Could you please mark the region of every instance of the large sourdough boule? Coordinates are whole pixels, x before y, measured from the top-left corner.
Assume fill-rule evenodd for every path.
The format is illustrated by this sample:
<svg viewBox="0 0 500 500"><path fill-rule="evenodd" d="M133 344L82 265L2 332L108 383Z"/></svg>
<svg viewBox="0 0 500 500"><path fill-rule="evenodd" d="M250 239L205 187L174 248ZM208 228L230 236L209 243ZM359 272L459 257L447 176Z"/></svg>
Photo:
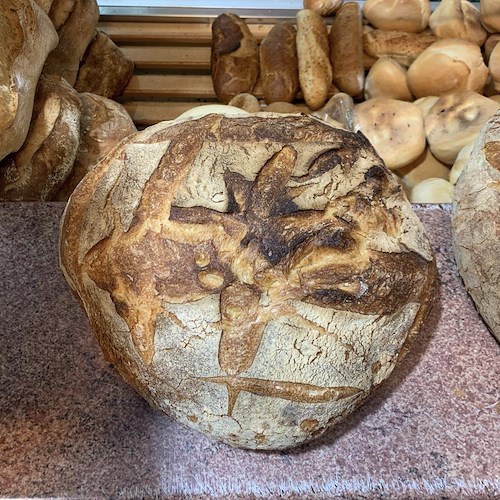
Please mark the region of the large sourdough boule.
<svg viewBox="0 0 500 500"><path fill-rule="evenodd" d="M95 167L76 188L65 211L61 235L61 264L67 280L79 296L106 357L151 404L176 417L181 422L228 444L247 448L280 449L294 446L318 436L354 410L391 372L420 326L431 303L434 274L434 257L421 224L397 183L363 135L335 129L307 116L259 113L228 117L214 114L162 123L131 136Z"/></svg>
<svg viewBox="0 0 500 500"><path fill-rule="evenodd" d="M496 338L500 341L500 111L493 116L482 129L475 143L470 157L459 177L454 192L452 220L452 249L465 285L483 318Z"/></svg>

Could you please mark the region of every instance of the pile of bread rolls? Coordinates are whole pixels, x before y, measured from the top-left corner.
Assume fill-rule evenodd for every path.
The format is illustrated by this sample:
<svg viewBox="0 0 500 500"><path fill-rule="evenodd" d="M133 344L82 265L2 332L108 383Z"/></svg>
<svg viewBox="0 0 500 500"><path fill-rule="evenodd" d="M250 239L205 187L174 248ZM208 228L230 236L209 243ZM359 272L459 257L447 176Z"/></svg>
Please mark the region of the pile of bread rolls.
<svg viewBox="0 0 500 500"><path fill-rule="evenodd" d="M132 75L134 65L105 34L96 31L99 12L96 0L10 0L0 3L0 201L34 201L65 200L87 171L121 139L136 131L134 124L123 107L111 99L120 94Z"/></svg>
<svg viewBox="0 0 500 500"><path fill-rule="evenodd" d="M304 9L297 13L295 22L276 24L260 45L241 18L233 14L222 14L213 23L211 68L214 90L221 101L250 111L307 112L338 126L365 134L390 169L402 180L412 202L451 202L455 183L481 128L500 108L500 12L497 0L481 0L479 9L467 0L444 0L431 12L429 0L368 0L363 4L333 0L304 0ZM263 94L262 103L254 96Z"/></svg>

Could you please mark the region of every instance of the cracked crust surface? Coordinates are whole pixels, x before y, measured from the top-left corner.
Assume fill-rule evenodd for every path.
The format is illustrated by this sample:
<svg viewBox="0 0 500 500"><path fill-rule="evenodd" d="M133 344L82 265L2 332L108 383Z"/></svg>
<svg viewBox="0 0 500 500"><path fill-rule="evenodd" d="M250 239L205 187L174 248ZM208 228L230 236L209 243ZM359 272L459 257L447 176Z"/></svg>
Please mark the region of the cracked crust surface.
<svg viewBox="0 0 500 500"><path fill-rule="evenodd" d="M228 444L250 448L275 449L291 447L316 437L354 410L390 373L418 330L431 304L435 269L433 256L421 224L398 185L364 137L326 125L306 116L265 114L234 117L212 114L200 118L161 123L129 137L93 170L75 190L64 214L61 236L61 265L67 279L82 301L103 351L120 372L151 404L175 416L180 421Z"/></svg>
<svg viewBox="0 0 500 500"><path fill-rule="evenodd" d="M465 285L483 318L496 338L500 341L500 222L500 112L497 112L491 120L484 126L475 143L469 160L457 181L454 195L452 220L453 252Z"/></svg>

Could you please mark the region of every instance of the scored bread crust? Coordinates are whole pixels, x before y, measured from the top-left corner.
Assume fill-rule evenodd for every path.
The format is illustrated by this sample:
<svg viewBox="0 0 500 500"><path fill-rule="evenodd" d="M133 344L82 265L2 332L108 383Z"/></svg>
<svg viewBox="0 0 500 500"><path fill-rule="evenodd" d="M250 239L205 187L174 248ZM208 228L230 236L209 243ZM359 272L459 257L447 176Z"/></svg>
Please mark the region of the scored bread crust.
<svg viewBox="0 0 500 500"><path fill-rule="evenodd" d="M159 124L129 137L90 172L74 191L63 217L60 248L61 266L67 280L81 300L103 352L122 374L151 404L173 415L181 422L229 444L246 448L279 449L294 446L317 436L353 411L390 373L418 331L431 304L435 269L433 254L421 224L395 180L363 136L328 126L307 116L261 113L231 117L215 114Z"/></svg>
<svg viewBox="0 0 500 500"><path fill-rule="evenodd" d="M474 301L480 313L496 338L500 341L500 209L500 110L485 124L475 142L470 158L459 177L454 190L452 221L452 246L458 268L468 292Z"/></svg>

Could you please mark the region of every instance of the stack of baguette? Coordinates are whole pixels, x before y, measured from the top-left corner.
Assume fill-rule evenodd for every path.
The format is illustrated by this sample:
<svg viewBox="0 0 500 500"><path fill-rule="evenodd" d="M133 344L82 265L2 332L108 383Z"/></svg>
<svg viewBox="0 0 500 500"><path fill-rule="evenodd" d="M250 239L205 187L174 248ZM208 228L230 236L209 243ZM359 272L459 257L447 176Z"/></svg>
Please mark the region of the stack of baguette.
<svg viewBox="0 0 500 500"><path fill-rule="evenodd" d="M307 112L336 126L364 133L390 169L400 178L413 202L451 202L456 181L481 128L500 108L500 13L496 0L481 0L480 10L467 0L442 0L432 13L429 0L368 0L363 4L333 0L304 0L304 9L297 13L295 22L277 24L259 45L241 18L233 14L221 14L212 25L211 73L215 92L221 101L248 111ZM262 103L252 93L264 95Z"/></svg>
<svg viewBox="0 0 500 500"><path fill-rule="evenodd" d="M107 36L96 31L99 12L96 0L11 0L0 3L0 201L35 201L66 200L77 183L118 141L137 130L126 110L112 99L121 93L132 74L133 65Z"/></svg>

